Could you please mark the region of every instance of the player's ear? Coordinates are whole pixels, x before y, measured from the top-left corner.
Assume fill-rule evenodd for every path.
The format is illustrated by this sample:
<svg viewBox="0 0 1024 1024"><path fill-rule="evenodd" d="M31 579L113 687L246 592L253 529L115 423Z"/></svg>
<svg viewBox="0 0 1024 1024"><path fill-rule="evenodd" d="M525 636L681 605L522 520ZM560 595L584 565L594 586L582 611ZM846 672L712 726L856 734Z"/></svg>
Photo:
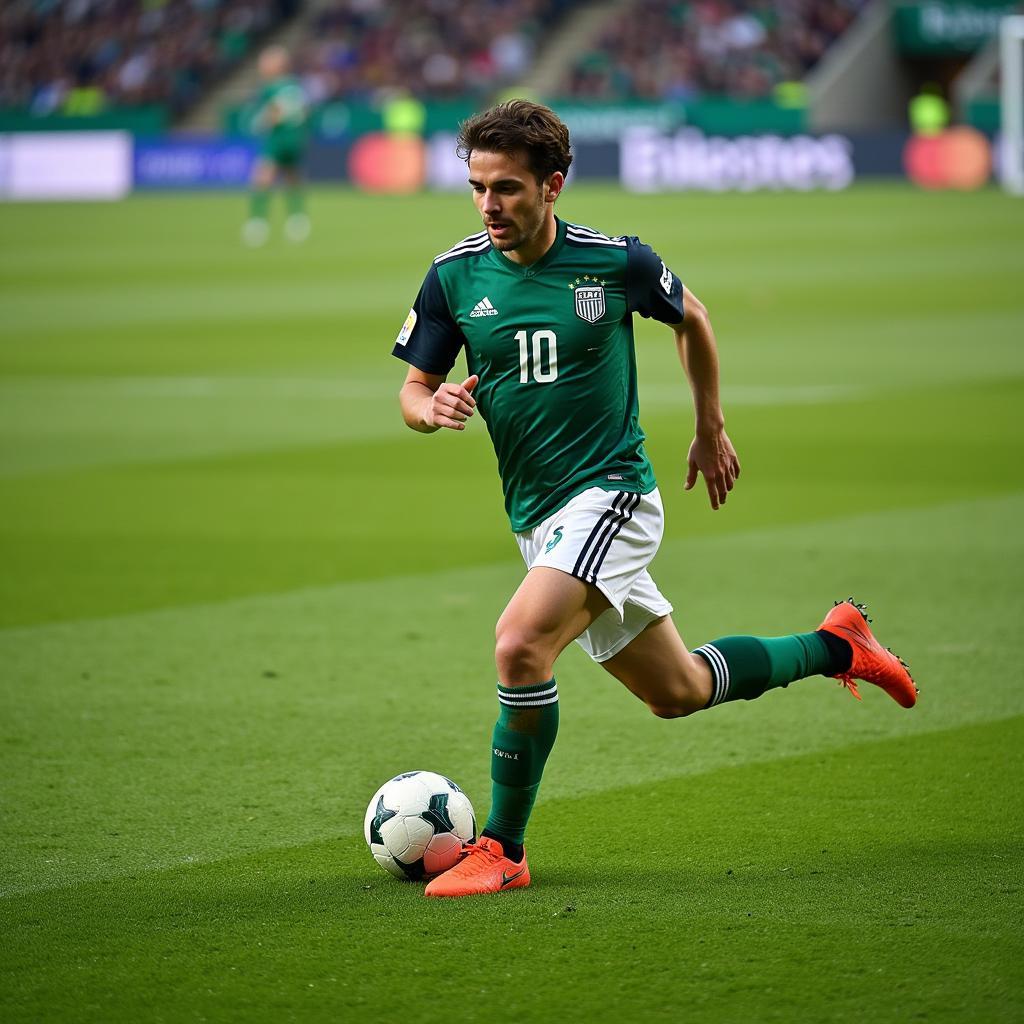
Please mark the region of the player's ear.
<svg viewBox="0 0 1024 1024"><path fill-rule="evenodd" d="M561 172L555 171L545 180L543 189L545 202L553 203L557 198L565 183L565 175Z"/></svg>

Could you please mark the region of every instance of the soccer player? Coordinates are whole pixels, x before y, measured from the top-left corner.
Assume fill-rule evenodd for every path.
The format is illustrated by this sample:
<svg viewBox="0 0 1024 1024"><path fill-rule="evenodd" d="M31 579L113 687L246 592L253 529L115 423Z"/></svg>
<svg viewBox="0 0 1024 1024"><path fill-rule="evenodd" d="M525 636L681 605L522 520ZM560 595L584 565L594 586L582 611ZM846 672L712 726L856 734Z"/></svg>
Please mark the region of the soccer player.
<svg viewBox="0 0 1024 1024"><path fill-rule="evenodd" d="M285 235L292 242L302 242L310 235L310 222L305 209L302 176L302 164L305 152L308 111L305 93L298 81L289 74L289 55L283 47L274 46L262 51L257 67L264 84L257 97L253 125L263 140L263 152L254 169L250 195L250 215L243 228L243 241L253 247L263 245L269 237L268 214L271 192L276 180L280 178L285 188L288 214L285 223Z"/></svg>
<svg viewBox="0 0 1024 1024"><path fill-rule="evenodd" d="M573 639L659 717L681 717L818 674L839 679L859 699L855 678L877 684L903 707L915 705L917 690L904 664L875 641L861 605L838 601L817 630L780 637L727 636L689 652L670 615L672 608L647 571L663 534L663 508L639 425L632 314L655 318L669 326L691 387L697 421L685 485L689 491L703 475L712 509L723 506L741 471L726 429L720 400L716 343L706 309L650 247L630 235L615 237L561 220L553 212L571 162L568 131L550 108L516 99L471 118L460 127L459 154L468 164L470 186L485 228L435 257L393 350L410 365L399 397L404 420L415 431L462 430L479 409L494 444L511 527L529 571L496 624L499 713L491 746L492 807L479 840L467 846L459 863L427 884L427 896L462 896L521 887L531 882L523 845L525 830L558 725L558 696L552 666ZM458 383L446 381L461 348L466 349L469 377Z"/></svg>

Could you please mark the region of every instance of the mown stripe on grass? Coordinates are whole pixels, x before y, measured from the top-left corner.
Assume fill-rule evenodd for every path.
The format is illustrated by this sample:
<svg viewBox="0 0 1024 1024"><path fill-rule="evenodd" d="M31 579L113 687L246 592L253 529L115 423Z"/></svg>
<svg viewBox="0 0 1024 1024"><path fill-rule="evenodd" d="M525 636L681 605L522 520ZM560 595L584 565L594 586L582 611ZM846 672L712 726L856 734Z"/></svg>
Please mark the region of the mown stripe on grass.
<svg viewBox="0 0 1024 1024"><path fill-rule="evenodd" d="M316 377L184 377L24 378L0 383L0 478L9 480L105 467L158 464L178 460L211 458L250 453L284 453L298 445L364 443L402 439L410 446L415 442L399 418L396 398L400 376L397 365L395 380L343 375L332 369ZM790 386L737 386L724 391L730 407L766 405L776 407L839 402L870 397L870 392L854 387L809 384ZM645 397L646 408L687 408L689 401L682 379L675 387L652 385Z"/></svg>
<svg viewBox="0 0 1024 1024"><path fill-rule="evenodd" d="M5 900L7 926L0 938L0 1006L5 1020L337 1020L365 1014L426 1024L451 1020L451 992L500 1001L506 1015L516 1020L678 1020L718 1024L726 1020L851 1022L1019 1020L1024 954L1020 917L1022 720L1017 718L716 771L694 778L617 788L584 797L546 801L537 811L531 855L534 886L490 899L425 901L420 886L387 878L371 860L360 838L346 837Z"/></svg>
<svg viewBox="0 0 1024 1024"><path fill-rule="evenodd" d="M0 633L1 694L7 712L0 726L7 890L50 885L62 879L108 877L190 858L198 860L359 830L364 802L384 778L413 767L433 767L458 780L482 809L487 800L487 733L494 716L491 638L495 616L522 574L511 560L496 566L310 589L279 595ZM657 581L677 605L676 620L691 646L736 631L770 635L814 628L833 600L850 594L868 602L882 638L910 660L922 688L921 704L909 713L869 686L862 706L821 678L679 722L658 721L573 647L558 664L564 724L547 773L541 801L602 790L624 778L656 781L884 736L900 736L1021 713L1016 635L1017 583L1012 537L1024 510L1020 497L667 544L654 565Z"/></svg>

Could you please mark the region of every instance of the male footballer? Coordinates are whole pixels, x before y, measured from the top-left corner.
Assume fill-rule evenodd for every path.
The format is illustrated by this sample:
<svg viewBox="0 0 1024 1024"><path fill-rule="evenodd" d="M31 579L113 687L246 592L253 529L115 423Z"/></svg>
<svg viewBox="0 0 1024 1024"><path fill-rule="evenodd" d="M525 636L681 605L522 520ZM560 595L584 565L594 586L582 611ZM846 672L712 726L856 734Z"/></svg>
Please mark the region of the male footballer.
<svg viewBox="0 0 1024 1024"><path fill-rule="evenodd" d="M250 246L260 246L268 240L270 229L268 215L272 188L279 178L284 187L287 207L285 234L290 241L303 242L310 234L310 222L305 209L302 167L305 154L308 111L306 95L299 81L289 74L290 58L284 47L272 46L261 52L258 63L259 74L264 83L256 99L253 127L262 140L262 154L253 171L249 203L249 217L243 227L243 241Z"/></svg>
<svg viewBox="0 0 1024 1024"><path fill-rule="evenodd" d="M527 886L531 878L523 845L526 827L558 725L558 692L552 669L560 653L573 640L661 718L682 717L729 701L755 699L767 691L816 674L836 678L859 698L855 678L878 685L903 707L913 707L918 692L904 664L875 641L862 607L851 600L836 604L817 630L780 637L727 636L689 651L671 618L672 607L647 571L663 536L663 507L639 423L632 315L658 319L670 329L692 390L696 419L685 487L689 491L703 475L712 509L724 505L740 474L740 462L726 431L720 400L716 343L706 309L650 247L634 236L612 236L556 218L554 209L571 163L568 129L551 110L534 103L513 99L463 123L458 146L485 229L435 257L392 351L410 365L399 396L405 423L417 431L461 430L479 409L494 445L511 527L529 571L497 622L495 655L499 709L491 746L492 805L483 831L456 865L427 884L427 897L468 896ZM464 347L470 376L459 384L446 379Z"/></svg>

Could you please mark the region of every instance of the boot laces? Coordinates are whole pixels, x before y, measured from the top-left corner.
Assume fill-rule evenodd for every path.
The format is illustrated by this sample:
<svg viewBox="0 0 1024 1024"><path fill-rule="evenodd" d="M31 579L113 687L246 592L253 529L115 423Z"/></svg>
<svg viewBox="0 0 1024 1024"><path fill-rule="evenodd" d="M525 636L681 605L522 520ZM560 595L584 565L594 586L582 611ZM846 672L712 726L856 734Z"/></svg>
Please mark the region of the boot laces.
<svg viewBox="0 0 1024 1024"><path fill-rule="evenodd" d="M842 675L835 677L839 685L847 689L859 701L863 701L854 677L851 674L847 673Z"/></svg>
<svg viewBox="0 0 1024 1024"><path fill-rule="evenodd" d="M453 870L457 870L460 875L478 874L488 870L501 860L502 856L495 851L489 843L482 844L478 843L468 844L464 849L462 858Z"/></svg>

